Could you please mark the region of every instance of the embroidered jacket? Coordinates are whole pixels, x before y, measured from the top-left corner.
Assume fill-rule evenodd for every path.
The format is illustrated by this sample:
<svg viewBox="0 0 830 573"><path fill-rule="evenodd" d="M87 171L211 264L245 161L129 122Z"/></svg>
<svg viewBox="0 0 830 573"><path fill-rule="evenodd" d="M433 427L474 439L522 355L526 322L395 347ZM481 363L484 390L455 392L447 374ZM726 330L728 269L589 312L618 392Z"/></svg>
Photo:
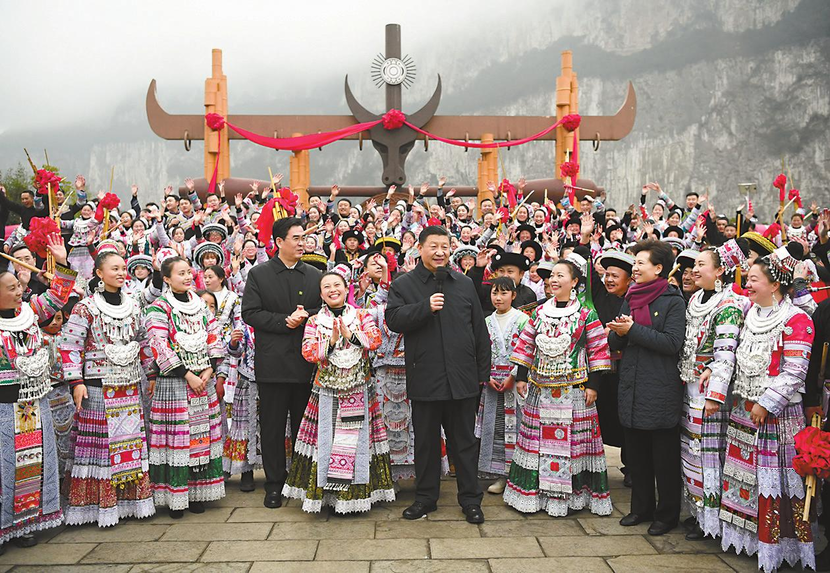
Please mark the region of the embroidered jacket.
<svg viewBox="0 0 830 573"><path fill-rule="evenodd" d="M372 354L372 367L390 366L403 367L405 363L404 335L393 331L388 326L385 317L388 295L388 284L381 283L378 287L376 292L369 302L367 308L369 314L380 329L382 340L380 345Z"/></svg>

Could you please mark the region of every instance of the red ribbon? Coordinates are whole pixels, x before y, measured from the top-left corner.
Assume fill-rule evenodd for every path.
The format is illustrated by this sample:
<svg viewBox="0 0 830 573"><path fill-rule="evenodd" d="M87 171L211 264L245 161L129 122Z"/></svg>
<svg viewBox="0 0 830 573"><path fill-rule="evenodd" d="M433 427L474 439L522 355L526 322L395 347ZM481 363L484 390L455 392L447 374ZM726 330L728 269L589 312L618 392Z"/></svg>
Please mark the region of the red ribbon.
<svg viewBox="0 0 830 573"><path fill-rule="evenodd" d="M378 120L356 124L336 131L286 138L275 138L263 136L241 128L229 122L219 114L211 113L205 116L206 125L215 131L220 131L226 126L244 138L262 146L274 149L292 151L308 150L321 147L382 124L385 129L398 129L405 125L416 132L438 141L465 148L487 149L516 146L540 139L561 125L569 132L576 130L582 120L578 114L570 114L538 133L524 139L486 143L457 140L444 138L428 132L407 121L405 115L399 110L391 109ZM214 193L218 170L218 159L221 152L221 137L215 166L208 193ZM577 161L578 154L577 147L578 138L575 133L574 138L573 162Z"/></svg>

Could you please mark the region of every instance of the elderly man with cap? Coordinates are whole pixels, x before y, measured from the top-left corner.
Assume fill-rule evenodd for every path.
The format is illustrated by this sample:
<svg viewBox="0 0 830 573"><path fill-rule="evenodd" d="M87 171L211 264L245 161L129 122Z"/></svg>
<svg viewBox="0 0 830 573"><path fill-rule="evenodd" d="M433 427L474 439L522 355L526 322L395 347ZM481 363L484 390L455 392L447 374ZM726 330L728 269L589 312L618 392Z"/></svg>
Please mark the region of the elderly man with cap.
<svg viewBox="0 0 830 573"><path fill-rule="evenodd" d="M523 254L499 252L492 256L490 267L494 276L506 276L512 279L517 286L516 296L512 306L518 308L535 302L538 298L532 289L521 283L524 274L529 268L530 262ZM487 257L481 254L477 258L475 267L471 268L467 274L473 281L477 288L482 307L486 316L491 314L494 310L490 297L490 283L484 280L484 269L487 263Z"/></svg>
<svg viewBox="0 0 830 573"><path fill-rule="evenodd" d="M633 255L620 251L608 250L597 259L597 263L606 271L601 279L594 266L591 271L591 283L593 303L600 321L608 334L607 324L619 316L624 298L630 284L634 259ZM619 361L622 353L615 350L611 355L611 369L603 373L597 401L598 416L604 444L621 448L621 457L623 465L621 472L625 475L624 484L629 488L631 483L627 468L625 466L627 459L624 444L624 432L619 420L618 407Z"/></svg>
<svg viewBox="0 0 830 573"><path fill-rule="evenodd" d="M691 297L698 289L693 278L692 273L696 259L700 252L692 249L686 249L679 253L675 260L674 267L669 276L669 281L679 287L685 300L688 302Z"/></svg>

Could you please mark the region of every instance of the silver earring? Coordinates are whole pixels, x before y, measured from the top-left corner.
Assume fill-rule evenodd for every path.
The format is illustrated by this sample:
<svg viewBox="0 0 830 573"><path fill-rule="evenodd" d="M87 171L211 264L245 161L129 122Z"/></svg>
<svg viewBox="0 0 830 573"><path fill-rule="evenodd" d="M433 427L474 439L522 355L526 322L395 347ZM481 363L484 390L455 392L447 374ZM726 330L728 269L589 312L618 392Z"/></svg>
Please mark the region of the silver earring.
<svg viewBox="0 0 830 573"><path fill-rule="evenodd" d="M570 293L569 298L573 302L576 298L577 297L576 292L573 288Z"/></svg>
<svg viewBox="0 0 830 573"><path fill-rule="evenodd" d="M97 284L94 290L98 293L103 293L105 289L105 286L102 280L99 277L99 281Z"/></svg>
<svg viewBox="0 0 830 573"><path fill-rule="evenodd" d="M720 279L716 279L715 283L714 284L714 291L720 293L723 289L723 283Z"/></svg>

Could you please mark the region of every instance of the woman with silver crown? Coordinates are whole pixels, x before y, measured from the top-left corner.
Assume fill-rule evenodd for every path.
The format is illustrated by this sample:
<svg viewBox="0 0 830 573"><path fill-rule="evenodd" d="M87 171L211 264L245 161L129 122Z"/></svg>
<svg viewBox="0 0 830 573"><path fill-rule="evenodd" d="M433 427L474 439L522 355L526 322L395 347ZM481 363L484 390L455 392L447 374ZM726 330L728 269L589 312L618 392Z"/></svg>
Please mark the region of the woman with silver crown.
<svg viewBox="0 0 830 573"><path fill-rule="evenodd" d="M729 285L729 276L746 258L734 239L719 247L705 250L695 259L693 275L698 290L691 296L686 312L685 342L680 357L680 374L685 387L681 428L681 453L686 507L693 516L687 520L690 530L686 536L686 540L699 540L706 536L719 537L721 528L719 517L722 481L721 472L725 455L725 444L729 409L731 405L730 386L735 365L735 351L743 318L750 305L749 300L735 293Z"/></svg>
<svg viewBox="0 0 830 573"><path fill-rule="evenodd" d="M126 517L144 518L155 514L155 509L148 470L148 453L141 395L142 359L147 367L152 360L146 350L146 337L138 304L123 289L127 274L125 260L113 250L104 250L95 259L96 284L93 295L78 302L62 332L59 345L65 380L70 386L77 411L73 437L73 456L68 463L65 485L67 492L66 522L71 525L97 523L99 527L113 526Z"/></svg>
<svg viewBox="0 0 830 573"><path fill-rule="evenodd" d="M720 514L722 525L722 549L758 555L758 568L766 572L775 571L786 560L789 565L815 568L813 540L810 523L802 520L805 498L804 482L792 467L795 455L794 436L805 427L802 397L814 333L812 320L805 312L795 307L788 296L797 262L787 245L754 262L749 271L746 285L749 299L754 303L746 316L736 353L736 368L723 474Z"/></svg>
<svg viewBox="0 0 830 573"><path fill-rule="evenodd" d="M60 503L58 463L54 425L47 394L51 391L50 366L50 353L38 324L59 312L66 303L74 286L76 273L66 268L66 251L59 233L48 237L47 248L56 261L56 269L48 291L23 304L23 290L17 278L8 269L0 273L0 554L6 542L14 539L19 546L30 547L37 543L31 533L59 526L64 521Z"/></svg>
<svg viewBox="0 0 830 573"><path fill-rule="evenodd" d="M214 373L222 376L221 361L227 351L218 323L210 314L201 298L191 291L193 278L190 263L179 256L164 259L161 269L165 285L163 295L144 310L145 324L154 360L151 371L148 375L152 401L149 417L150 433L150 477L156 507L167 505L171 518L180 519L186 507L193 513L204 513L204 502L221 499L225 493L222 465L222 432L218 398L215 390Z"/></svg>
<svg viewBox="0 0 830 573"><path fill-rule="evenodd" d="M555 265L548 280L553 296L535 311L523 329L511 355L511 362L518 366L516 389L525 399L521 417L521 426L503 498L507 504L525 514L544 510L553 517L566 516L570 510L580 510L586 507L596 515L609 515L612 511L605 457L595 402L602 372L610 369L610 353L604 329L593 307L578 291L588 275L588 263L580 254L572 253Z"/></svg>

